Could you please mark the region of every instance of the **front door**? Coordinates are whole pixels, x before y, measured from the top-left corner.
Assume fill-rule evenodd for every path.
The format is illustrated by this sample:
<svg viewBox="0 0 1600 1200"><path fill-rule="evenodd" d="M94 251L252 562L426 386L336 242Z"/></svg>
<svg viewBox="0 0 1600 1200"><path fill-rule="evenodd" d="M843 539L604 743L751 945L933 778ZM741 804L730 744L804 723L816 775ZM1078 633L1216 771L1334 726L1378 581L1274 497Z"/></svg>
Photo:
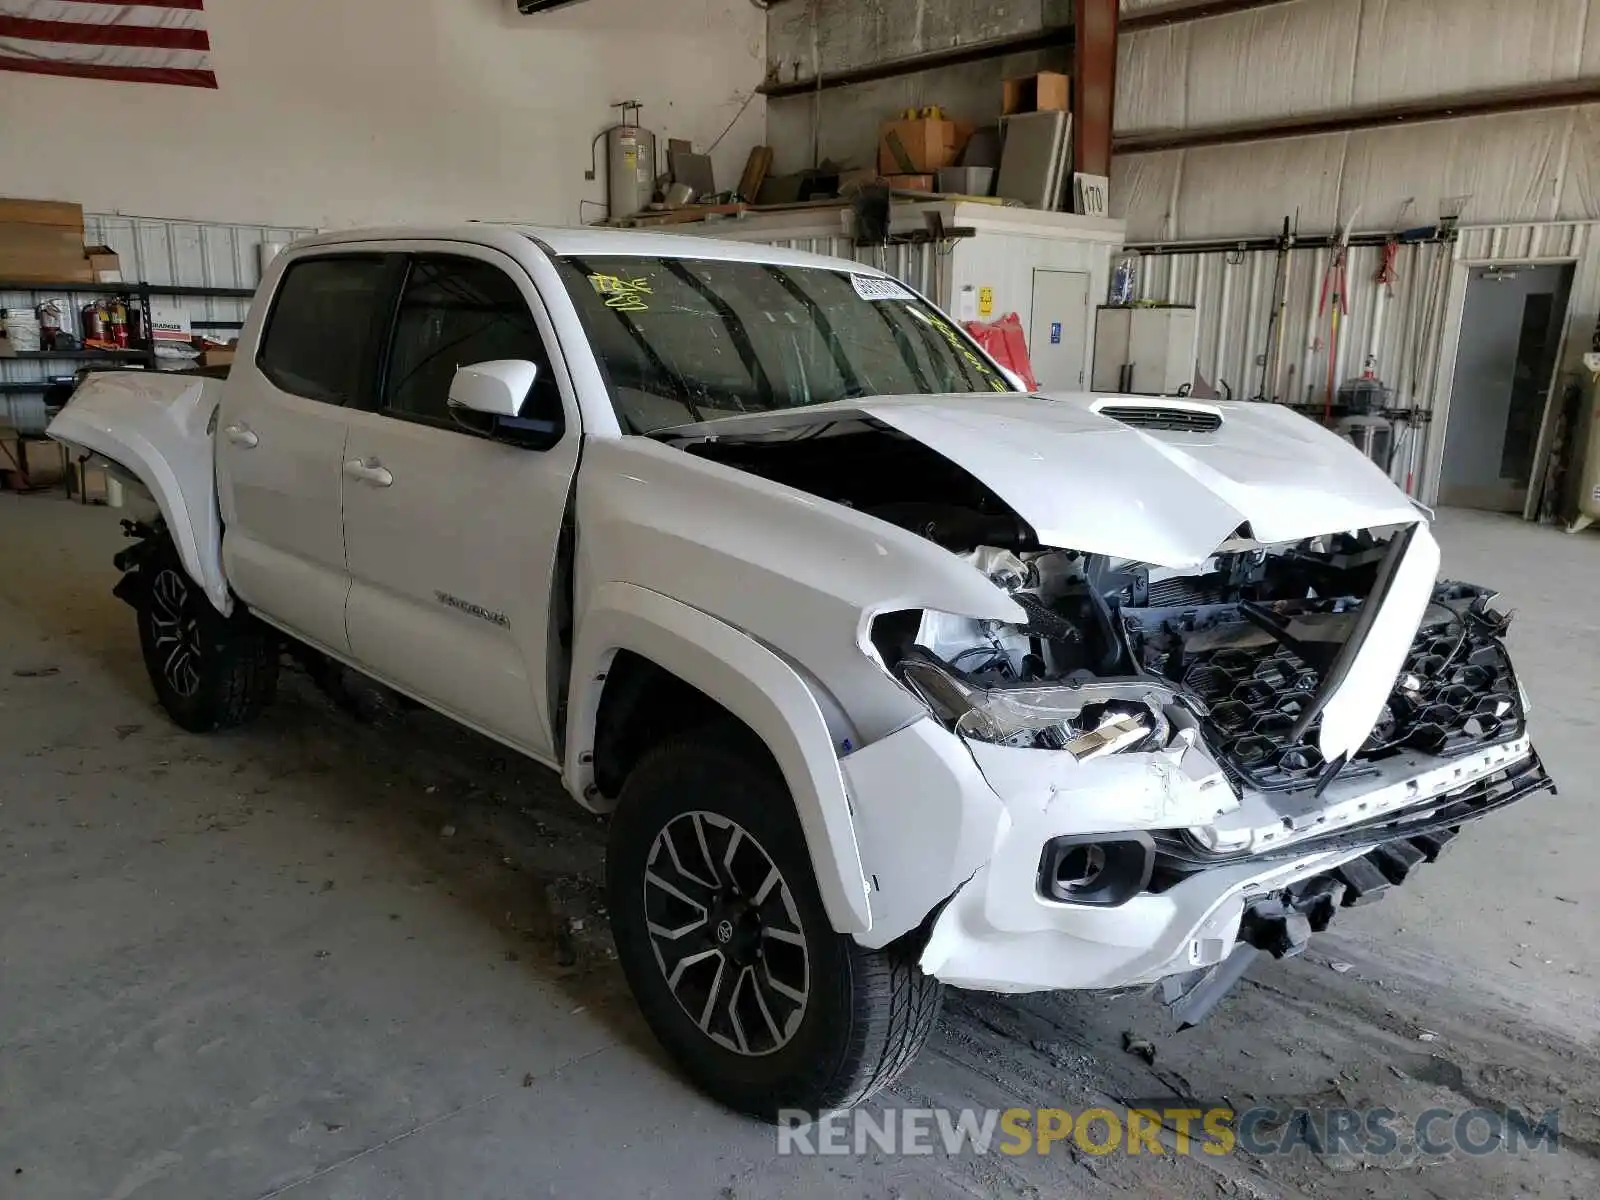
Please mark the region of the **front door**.
<svg viewBox="0 0 1600 1200"><path fill-rule="evenodd" d="M1565 266L1475 268L1469 282L1448 416L1439 490L1439 504L1521 513L1525 505L1541 422L1550 394L1566 316L1573 268Z"/></svg>
<svg viewBox="0 0 1600 1200"><path fill-rule="evenodd" d="M1033 303L1028 355L1034 373L1042 389L1079 390L1086 386L1085 364L1090 308L1090 277L1087 273L1036 268L1033 275Z"/></svg>
<svg viewBox="0 0 1600 1200"><path fill-rule="evenodd" d="M341 472L349 407L369 401L378 337L386 325L394 274L402 260L371 254L304 257L290 263L281 277L255 358L237 363L225 387L217 424L219 495L224 521L223 557L229 584L253 610L304 638L339 653L348 653L344 611L348 587L341 516Z"/></svg>
<svg viewBox="0 0 1600 1200"><path fill-rule="evenodd" d="M363 668L455 717L543 757L554 749L547 676L553 573L580 441L576 404L563 400L563 367L547 315L530 279L519 265L494 251L464 248L412 255L375 401L370 411L352 413L341 465L346 553L351 581L347 618L352 656ZM460 423L447 406L451 379L459 366L504 359L532 360L539 371L522 417L563 431L548 449L492 437Z"/></svg>

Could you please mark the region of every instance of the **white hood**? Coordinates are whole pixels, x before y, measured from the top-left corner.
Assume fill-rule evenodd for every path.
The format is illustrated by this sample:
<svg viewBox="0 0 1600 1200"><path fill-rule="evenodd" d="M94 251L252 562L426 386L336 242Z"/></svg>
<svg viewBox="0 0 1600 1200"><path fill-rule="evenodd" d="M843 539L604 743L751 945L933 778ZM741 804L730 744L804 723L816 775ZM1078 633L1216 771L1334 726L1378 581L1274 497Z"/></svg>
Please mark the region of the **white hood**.
<svg viewBox="0 0 1600 1200"><path fill-rule="evenodd" d="M1146 433L1093 411L1094 398L1077 394L1035 398L921 397L864 401L850 406L920 441L980 479L1032 526L1043 544L1177 568L1201 564L1244 523L1262 543L1286 542L1326 533L1414 523L1420 515L1403 493L1353 445L1282 406L1258 402L1190 406L1221 415L1221 428L1206 434ZM1125 403L1149 406L1156 401L1132 398Z"/></svg>

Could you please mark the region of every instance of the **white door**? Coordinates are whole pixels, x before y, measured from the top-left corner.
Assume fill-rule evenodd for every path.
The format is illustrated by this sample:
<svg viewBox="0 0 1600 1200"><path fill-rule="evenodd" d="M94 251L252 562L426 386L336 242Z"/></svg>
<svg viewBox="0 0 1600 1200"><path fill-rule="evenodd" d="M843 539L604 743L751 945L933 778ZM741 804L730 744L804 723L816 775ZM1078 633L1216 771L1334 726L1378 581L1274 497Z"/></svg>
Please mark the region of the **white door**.
<svg viewBox="0 0 1600 1200"><path fill-rule="evenodd" d="M305 638L340 653L348 652L344 610L348 588L341 517L341 477L348 405L365 403L372 387L377 341L399 259L372 254L299 258L288 265L276 293L254 359L240 358L224 390L217 427L219 496L224 522L223 557L229 583L248 606Z"/></svg>
<svg viewBox="0 0 1600 1200"><path fill-rule="evenodd" d="M1088 273L1036 268L1033 274L1033 302L1029 346L1030 365L1042 389L1077 390L1087 386L1086 363L1090 315L1090 277Z"/></svg>
<svg viewBox="0 0 1600 1200"><path fill-rule="evenodd" d="M576 406L563 400L561 361L544 307L523 267L491 250L454 246L447 252L411 255L379 388L370 411L352 412L341 468L346 553L351 581L347 620L353 658L370 672L469 724L544 757L552 754L551 682L547 672L555 566L581 435ZM458 366L499 359L532 360L540 372L516 426L463 428L478 416L447 409L449 385Z"/></svg>

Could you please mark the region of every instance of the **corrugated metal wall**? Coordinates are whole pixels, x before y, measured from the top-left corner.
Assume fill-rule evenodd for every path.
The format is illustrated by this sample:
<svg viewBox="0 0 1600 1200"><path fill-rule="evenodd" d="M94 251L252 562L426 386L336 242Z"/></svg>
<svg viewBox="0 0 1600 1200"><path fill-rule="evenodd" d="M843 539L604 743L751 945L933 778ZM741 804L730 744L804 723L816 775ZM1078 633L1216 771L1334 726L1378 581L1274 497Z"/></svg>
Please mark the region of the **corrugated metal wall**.
<svg viewBox="0 0 1600 1200"><path fill-rule="evenodd" d="M288 243L314 230L192 222L101 214L85 214L85 244L109 246L119 254L124 280L179 286L253 288L260 279L258 247L263 243ZM29 359L0 359L0 384L37 381L48 376L69 376L80 363L69 360ZM57 302L63 313L63 327L78 332L75 314L88 297L44 290L0 293L0 308L32 308L51 299ZM190 298L171 302L184 304L193 320L241 321L249 302L243 300Z"/></svg>
<svg viewBox="0 0 1600 1200"><path fill-rule="evenodd" d="M1397 278L1391 286L1376 282L1383 259L1382 247L1354 247L1349 251L1346 273L1349 316L1341 319L1337 341L1332 334L1331 303L1322 304L1323 285L1332 253L1325 248L1292 251L1279 368L1263 388L1262 357L1267 354L1276 255L1270 251L1149 254L1140 260L1138 290L1140 299L1196 306L1199 317L1198 373L1210 382L1226 381L1236 398L1264 397L1298 404L1325 402L1331 354L1335 386L1369 367L1395 391L1395 405L1418 408L1433 415L1422 454L1397 460L1393 475L1403 486L1414 468L1413 491L1426 502L1433 502L1469 269L1479 264L1572 263L1575 268L1562 368L1564 378L1573 375L1590 343L1600 305L1600 223L1570 222L1466 228L1454 244L1430 243L1401 246L1395 264Z"/></svg>
<svg viewBox="0 0 1600 1200"><path fill-rule="evenodd" d="M1336 343L1333 337L1331 311L1319 312L1331 251L1305 248L1291 252L1283 332L1269 328L1277 255L1270 251L1152 255L1140 260L1139 298L1194 306L1200 311L1199 374L1211 383L1225 382L1237 398L1264 398L1299 403L1324 399L1331 348L1335 380L1359 374L1369 365L1405 397L1414 382L1429 379L1428 348L1420 344L1421 318L1431 300L1436 309L1442 304L1438 262L1451 248L1438 243L1401 246L1396 263L1398 278L1391 287L1374 282L1384 257L1381 247L1355 247L1349 251L1346 272L1349 315L1341 319ZM1269 335L1282 347L1277 376L1262 383Z"/></svg>
<svg viewBox="0 0 1600 1200"><path fill-rule="evenodd" d="M1263 8L1132 32L1120 39L1116 128L1119 135L1205 129L1589 78L1600 74L1600 0L1293 0ZM1271 234L1286 214L1300 213L1302 230L1326 234L1353 220L1357 231L1425 226L1439 220L1441 201L1460 198L1462 220L1475 224L1600 219L1600 109L1592 106L1390 126L1325 135L1117 156L1113 168L1112 213L1125 218L1135 241L1190 240ZM1123 0L1126 12L1162 6L1162 0Z"/></svg>

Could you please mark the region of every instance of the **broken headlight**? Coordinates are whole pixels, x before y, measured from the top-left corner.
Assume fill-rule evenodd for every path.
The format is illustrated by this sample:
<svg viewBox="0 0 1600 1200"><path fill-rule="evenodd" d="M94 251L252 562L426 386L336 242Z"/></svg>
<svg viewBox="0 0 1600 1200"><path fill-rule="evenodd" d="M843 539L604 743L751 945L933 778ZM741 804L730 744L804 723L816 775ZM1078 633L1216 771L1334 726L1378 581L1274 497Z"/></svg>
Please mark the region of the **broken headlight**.
<svg viewBox="0 0 1600 1200"><path fill-rule="evenodd" d="M1163 749L1171 740L1172 726L1164 711L1174 698L1169 690L1135 680L1122 683L1087 683L1077 686L1023 687L1000 690L977 688L937 657L919 649L903 659L897 668L902 679L949 729L966 738L1009 747L1063 751L1084 762L1114 754Z"/></svg>

